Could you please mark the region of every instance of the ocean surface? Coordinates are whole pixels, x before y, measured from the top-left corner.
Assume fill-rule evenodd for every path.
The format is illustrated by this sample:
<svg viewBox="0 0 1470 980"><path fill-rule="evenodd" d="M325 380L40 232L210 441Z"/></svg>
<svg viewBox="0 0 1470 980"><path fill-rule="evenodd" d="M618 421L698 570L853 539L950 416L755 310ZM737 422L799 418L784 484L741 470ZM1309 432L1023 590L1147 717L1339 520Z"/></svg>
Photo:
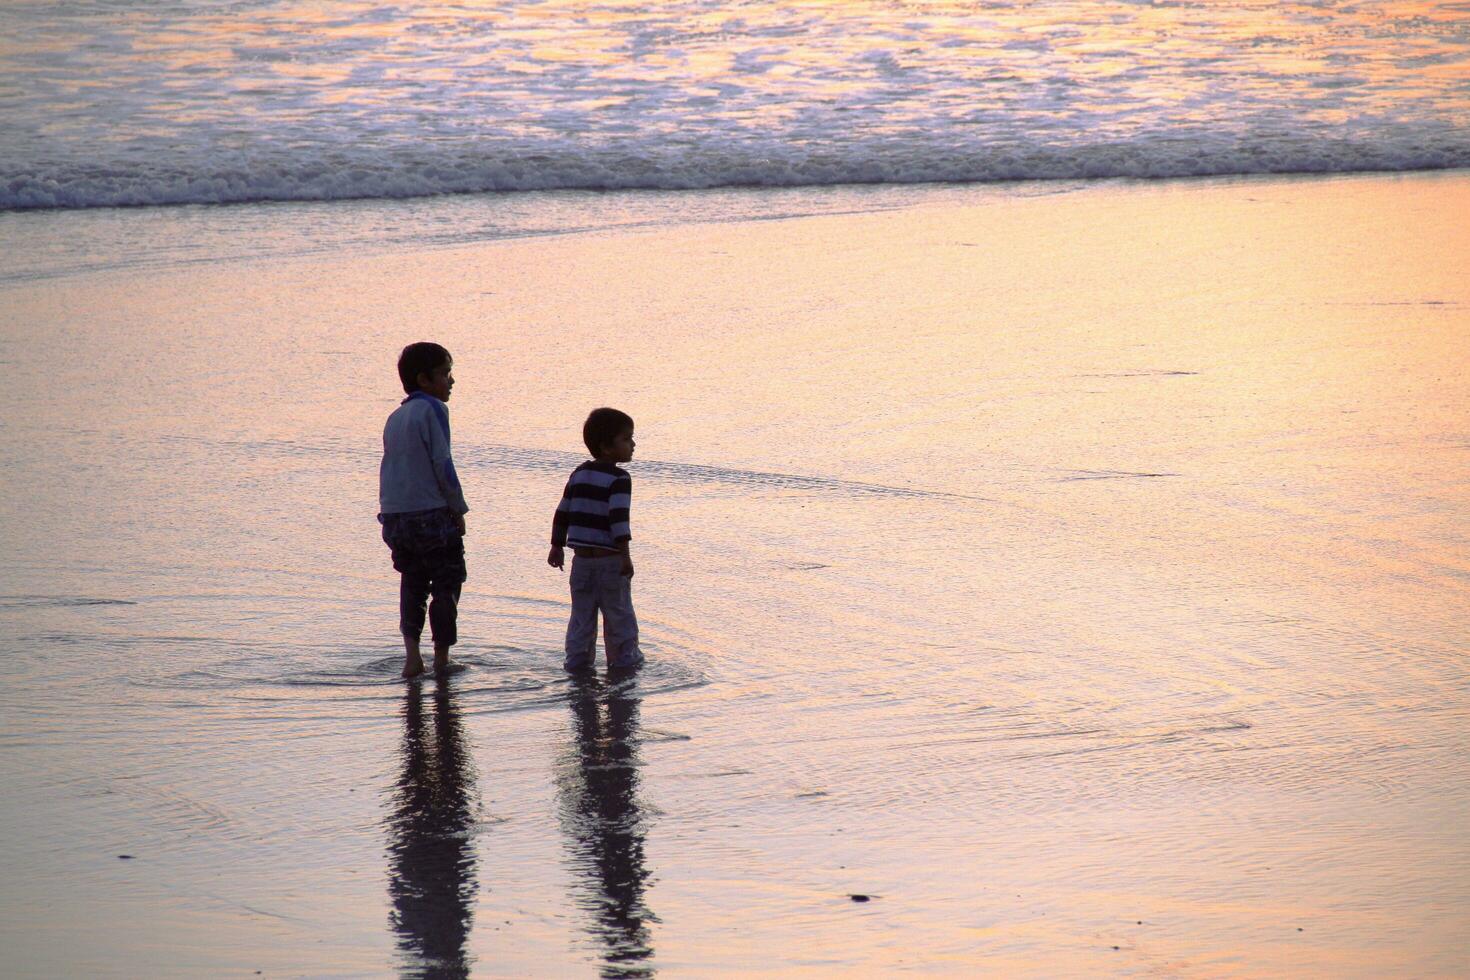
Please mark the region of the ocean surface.
<svg viewBox="0 0 1470 980"><path fill-rule="evenodd" d="M1429 976L1461 973L1470 953L1470 773L1470 525L1465 173L1040 186L523 194L527 218L555 228L558 206L591 209L556 234L396 242L372 229L490 226L505 197L0 214L0 233L63 258L7 255L0 290L0 359L13 383L0 431L0 941L8 976L406 976L899 975ZM459 672L441 684L400 682L395 580L374 519L380 425L397 403L395 351L428 336L455 354L454 451L471 505ZM614 403L636 417L634 587L649 666L634 680L572 683L559 671L567 583L544 562L549 525L588 408ZM64 258L89 227L93 263ZM101 226L129 232L108 260ZM660 209L711 220L649 222Z"/></svg>
<svg viewBox="0 0 1470 980"><path fill-rule="evenodd" d="M1470 167L1470 6L1462 2L1204 2L923 0L590 2L580 1L389 4L351 0L163 0L8 0L0 12L0 209L399 197L497 190L689 188L1402 170Z"/></svg>
<svg viewBox="0 0 1470 980"><path fill-rule="evenodd" d="M1470 4L1443 2L488 2L13 1L0 4L0 361L12 383L0 429L0 954L13 976L566 976L847 975L1450 976L1470 964L1470 536L1470 238ZM427 337L455 353L454 451L471 505L459 670L442 682L402 683L395 580L374 518L380 426L397 402L395 351ZM549 523L588 409L610 402L636 417L634 588L649 666L634 679L572 682L559 671L566 579L544 563Z"/></svg>

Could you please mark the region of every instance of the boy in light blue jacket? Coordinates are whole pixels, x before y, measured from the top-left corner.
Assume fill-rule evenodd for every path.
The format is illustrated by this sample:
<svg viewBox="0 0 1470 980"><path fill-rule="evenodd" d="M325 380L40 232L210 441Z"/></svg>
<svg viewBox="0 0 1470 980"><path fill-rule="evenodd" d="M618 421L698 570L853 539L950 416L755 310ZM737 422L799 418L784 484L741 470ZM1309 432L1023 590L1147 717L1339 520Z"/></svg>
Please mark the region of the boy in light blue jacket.
<svg viewBox="0 0 1470 980"><path fill-rule="evenodd" d="M410 679L426 671L419 645L427 614L433 640L435 673L444 674L449 668L449 649L457 642L457 607L466 573L463 541L467 506L452 460L447 401L454 385L452 357L445 348L435 343L421 342L404 347L398 362L398 373L407 397L386 421L383 439L384 451L380 469L380 519L383 539L391 549L394 568L400 572L400 628L406 653L402 676Z"/></svg>

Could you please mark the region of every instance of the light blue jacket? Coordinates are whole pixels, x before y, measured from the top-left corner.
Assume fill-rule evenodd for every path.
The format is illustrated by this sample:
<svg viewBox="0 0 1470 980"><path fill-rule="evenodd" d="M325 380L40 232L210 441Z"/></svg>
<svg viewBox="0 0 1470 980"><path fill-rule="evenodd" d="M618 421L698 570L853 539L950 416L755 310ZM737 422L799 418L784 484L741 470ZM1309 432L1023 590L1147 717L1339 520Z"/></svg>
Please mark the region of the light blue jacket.
<svg viewBox="0 0 1470 980"><path fill-rule="evenodd" d="M448 507L453 513L464 514L468 509L452 460L448 410L444 402L424 392L414 392L387 419L383 437L384 451L380 469L380 514L407 513Z"/></svg>

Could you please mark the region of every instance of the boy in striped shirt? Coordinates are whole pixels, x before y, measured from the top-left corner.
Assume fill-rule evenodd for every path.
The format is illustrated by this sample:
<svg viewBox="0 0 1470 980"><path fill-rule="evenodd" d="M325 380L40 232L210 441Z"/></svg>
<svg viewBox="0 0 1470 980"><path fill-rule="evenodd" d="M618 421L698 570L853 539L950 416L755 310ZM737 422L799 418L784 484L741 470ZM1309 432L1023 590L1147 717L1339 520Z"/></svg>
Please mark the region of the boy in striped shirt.
<svg viewBox="0 0 1470 980"><path fill-rule="evenodd" d="M605 656L610 669L631 669L643 663L630 585L634 570L630 554L630 525L631 477L617 464L630 462L635 448L633 419L613 408L599 408L590 413L583 427L583 439L593 459L578 466L569 478L554 517L548 564L559 569L564 567L565 547L570 546L574 554L570 576L572 608L567 632L564 667L571 672L593 668L599 610L603 620Z"/></svg>

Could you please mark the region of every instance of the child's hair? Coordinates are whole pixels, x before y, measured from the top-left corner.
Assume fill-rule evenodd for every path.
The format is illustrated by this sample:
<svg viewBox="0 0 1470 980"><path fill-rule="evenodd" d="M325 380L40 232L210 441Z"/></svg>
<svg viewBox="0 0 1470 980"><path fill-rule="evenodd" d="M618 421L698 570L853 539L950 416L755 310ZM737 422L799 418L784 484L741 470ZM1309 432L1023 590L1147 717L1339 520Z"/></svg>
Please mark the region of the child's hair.
<svg viewBox="0 0 1470 980"><path fill-rule="evenodd" d="M583 427L583 440L590 453L595 457L621 433L634 427L633 419L624 412L603 406L592 411L587 418Z"/></svg>
<svg viewBox="0 0 1470 980"><path fill-rule="evenodd" d="M420 373L430 375L436 369L453 361L450 353L441 345L430 342L419 342L408 345L402 350L397 366L398 373L405 392L411 394L419 390L417 378Z"/></svg>

